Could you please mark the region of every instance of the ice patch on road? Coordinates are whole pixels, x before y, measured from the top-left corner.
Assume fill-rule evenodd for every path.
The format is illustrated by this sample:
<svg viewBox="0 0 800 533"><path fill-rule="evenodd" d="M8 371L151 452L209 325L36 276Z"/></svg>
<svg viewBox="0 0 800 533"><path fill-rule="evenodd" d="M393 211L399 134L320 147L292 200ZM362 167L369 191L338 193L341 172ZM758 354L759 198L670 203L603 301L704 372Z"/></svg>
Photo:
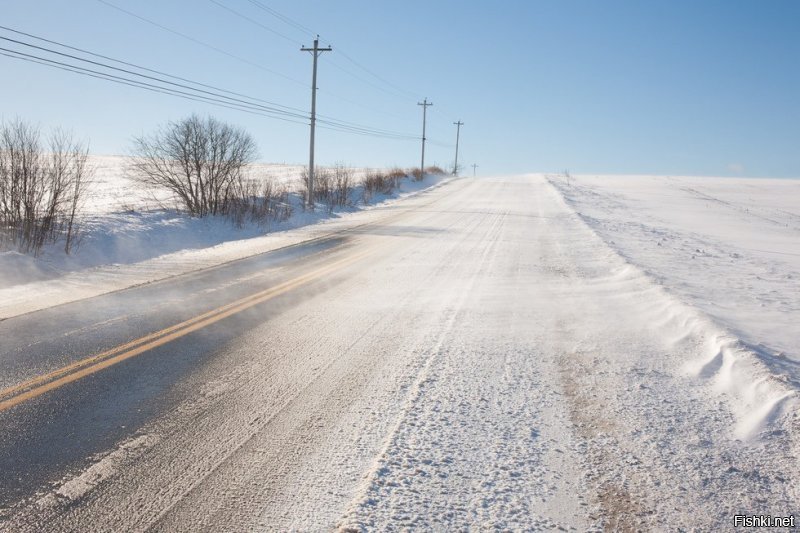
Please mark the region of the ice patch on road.
<svg viewBox="0 0 800 533"><path fill-rule="evenodd" d="M123 463L129 462L157 443L158 438L152 435L141 435L125 441L119 445L116 449L104 456L81 473L61 483L59 487L39 500L39 505L45 507L51 507L61 499L71 502L81 499L101 483L115 475Z"/></svg>

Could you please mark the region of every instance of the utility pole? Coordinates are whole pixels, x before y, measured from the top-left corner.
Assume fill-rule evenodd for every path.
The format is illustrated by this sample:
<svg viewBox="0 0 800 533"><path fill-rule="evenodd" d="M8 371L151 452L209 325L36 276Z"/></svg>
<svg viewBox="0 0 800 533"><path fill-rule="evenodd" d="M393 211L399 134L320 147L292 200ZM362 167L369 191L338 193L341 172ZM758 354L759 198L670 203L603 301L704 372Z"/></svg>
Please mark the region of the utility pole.
<svg viewBox="0 0 800 533"><path fill-rule="evenodd" d="M455 159L453 171L453 175L456 176L458 172L458 152L460 132L460 127L465 124L459 120L459 121L452 123L457 126L457 135L455 153Z"/></svg>
<svg viewBox="0 0 800 533"><path fill-rule="evenodd" d="M433 105L433 102L429 103L426 97L423 102L417 104L423 107L423 119L422 142L422 148L421 165L420 180L424 177L425 146L426 138L426 115L427 107Z"/></svg>
<svg viewBox="0 0 800 533"><path fill-rule="evenodd" d="M475 177L476 173L476 168L479 166L476 164L472 164L473 172L473 177Z"/></svg>
<svg viewBox="0 0 800 533"><path fill-rule="evenodd" d="M332 51L331 47L319 48L319 35L313 40L313 48L302 47L300 51L307 51L312 53L313 57L312 90L310 127L310 148L308 177L306 207L313 210L314 204L313 188L314 186L314 167L315 133L316 111L317 73L318 56L323 52Z"/></svg>

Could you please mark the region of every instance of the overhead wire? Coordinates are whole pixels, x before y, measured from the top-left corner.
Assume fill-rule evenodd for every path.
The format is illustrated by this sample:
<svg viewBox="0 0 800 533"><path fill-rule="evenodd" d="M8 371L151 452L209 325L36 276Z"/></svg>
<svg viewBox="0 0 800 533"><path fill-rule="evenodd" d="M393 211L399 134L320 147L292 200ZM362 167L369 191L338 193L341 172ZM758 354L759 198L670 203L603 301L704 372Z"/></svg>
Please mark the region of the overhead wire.
<svg viewBox="0 0 800 533"><path fill-rule="evenodd" d="M312 37L313 37L317 34L312 30L298 22L288 17L269 7L257 0L246 0L255 6L263 10L287 24L304 33Z"/></svg>
<svg viewBox="0 0 800 533"><path fill-rule="evenodd" d="M329 59L326 62L341 71L355 79L389 95L405 99L405 97L392 90L388 89L370 81L347 69L336 62ZM340 49L336 48L337 53L342 53Z"/></svg>
<svg viewBox="0 0 800 533"><path fill-rule="evenodd" d="M2 55L23 59L88 75L97 78L182 97L238 110L251 112L273 118L308 119L308 115L302 110L278 104L264 105L244 95L206 84L204 84L105 56L50 40L46 42L112 61L187 82L179 83L158 77L111 65L0 35L0 39L72 60L81 62L127 75L142 78L149 81L121 76L22 52L5 48L0 49L16 56ZM394 139L413 139L417 136L362 125L326 116L318 119L326 128L343 132ZM219 92L193 87L185 83L189 83L208 88L213 88ZM0 28L20 34L33 35L1 26ZM221 93L235 94L244 97L239 99ZM295 119L291 122L302 123ZM149 82L153 82L164 85L156 85Z"/></svg>
<svg viewBox="0 0 800 533"><path fill-rule="evenodd" d="M307 86L307 83L291 77L259 64L204 42L123 8L105 0L96 0L99 2L132 17L197 44L213 50L230 57L303 86ZM215 0L209 1L228 11L261 27L265 30L280 36L293 43L302 46L301 42L293 39L267 26L262 24ZM342 96L332 91L324 90L322 92L347 103L372 111L402 119L399 115L383 110L379 110ZM279 13L255 1L258 6L282 20ZM333 65L365 83L370 83L337 65Z"/></svg>
<svg viewBox="0 0 800 533"><path fill-rule="evenodd" d="M186 94L182 92L116 76L97 72L85 68L0 47L0 55L7 57L26 61L55 68L73 73L159 93L177 97L187 100L210 104L215 106L229 109L300 125L306 126L307 122L267 114L261 111L238 105L229 104L212 98ZM355 129L332 122L324 122L319 128L345 133L384 138L392 140L418 140L412 136L388 135Z"/></svg>
<svg viewBox="0 0 800 533"><path fill-rule="evenodd" d="M307 119L306 111L300 109L231 91L132 63L15 30L1 25L4 30L95 57L197 86L194 87L87 59L5 37L0 37L5 40L83 62L191 91L191 93L110 74L2 48L5 52L4 56L22 59L101 79L228 108L259 114L273 118ZM105 0L96 0L101 3L125 14L194 43L301 85L306 83L163 25ZM419 136L366 126L318 114L317 122L320 128L362 135L369 135L393 139L418 140ZM339 54L351 63L388 87L392 90L372 82L334 62L328 63L361 82L391 95L404 98L413 94L382 78L337 47ZM311 29L257 0L246 0L251 4L306 35L316 35ZM249 22L294 44L303 45L298 41L227 6L216 0L209 0L214 4ZM349 100L329 91L321 91L341 100L373 110L359 102ZM428 140L431 144L449 147L454 145Z"/></svg>
<svg viewBox="0 0 800 533"><path fill-rule="evenodd" d="M306 86L308 84L296 79L257 63L202 41L178 31L163 25L118 6L106 0L96 0L105 5L130 16L197 44L232 58L249 65L260 69L302 86Z"/></svg>
<svg viewBox="0 0 800 533"><path fill-rule="evenodd" d="M240 18L273 34L277 35L291 43L302 47L304 44L256 20L251 17L229 7L216 0L208 0L212 3ZM318 88L318 90L346 103L357 106L370 111L379 113L396 118L406 118L397 114L389 112L384 109L378 109L340 95L335 92L324 89ZM334 61L326 60L327 63L342 71L363 83L370 85L379 90L386 91L383 87L376 85L371 82L344 68ZM277 12L257 2L250 2L276 16L280 16ZM313 36L310 30L300 30L304 33L309 33Z"/></svg>
<svg viewBox="0 0 800 533"><path fill-rule="evenodd" d="M388 87L392 88L395 92L390 94L404 98L416 99L418 95L404 89L380 76L354 59L339 47L336 46L337 53L348 61ZM265 5L258 0L246 0L281 21L311 36L320 35L312 30L293 19ZM376 86L344 68L334 62L329 60L328 62L343 71L360 80L384 91L389 92L386 88Z"/></svg>
<svg viewBox="0 0 800 533"><path fill-rule="evenodd" d="M216 96L229 100L234 103L238 103L261 108L266 111L272 112L278 114L282 114L300 116L304 115L260 104L248 102L241 99L218 94L208 90L195 88L181 83L174 82L153 76L139 73L130 70L112 66L104 63L79 57L71 54L68 54L11 38L0 36L0 40L4 40L71 59L80 61L127 74L132 75L201 93Z"/></svg>
<svg viewBox="0 0 800 533"><path fill-rule="evenodd" d="M258 108L217 99L212 97L189 93L175 89L160 86L137 80L98 71L77 65L70 64L6 48L0 46L0 53L5 56L32 62L108 81L170 95L190 100L208 103L229 109L233 109L299 124L307 124L298 120L292 120L284 116L277 116ZM306 118L299 114L296 119Z"/></svg>
<svg viewBox="0 0 800 533"><path fill-rule="evenodd" d="M106 55L100 54L81 48L76 47L29 33L20 31L15 29L0 25L1 29L64 48L106 60L163 76L178 80L232 95L267 104L284 109L306 114L306 110L281 104L233 91L228 90L212 85L207 84L146 67L133 63L113 58ZM354 124L331 117L327 115L319 114L316 116L340 122L344 124Z"/></svg>
<svg viewBox="0 0 800 533"><path fill-rule="evenodd" d="M410 99L416 99L418 95L404 89L386 80L358 62L356 61L342 50L337 48L339 56L340 55L357 67L361 69L388 86L393 87L400 93L407 95Z"/></svg>
<svg viewBox="0 0 800 533"><path fill-rule="evenodd" d="M126 80L120 77L94 73L89 70L59 62L17 52L5 53L6 49L0 48L0 55L46 66L94 78L132 87L176 97L187 100L205 103L224 108L261 116L268 116L273 119L301 125L305 125L307 123L288 119L284 117L273 116L243 108L223 103L216 102L210 99L197 96L189 96L167 89L145 84L131 80Z"/></svg>
<svg viewBox="0 0 800 533"><path fill-rule="evenodd" d="M158 70L121 60L80 48L32 34L24 32L0 25L0 29L40 41L109 61L128 66L156 74L221 92L241 97L294 111L305 113L303 109L287 106L241 93L220 88L216 86L195 81Z"/></svg>
<svg viewBox="0 0 800 533"><path fill-rule="evenodd" d="M236 92L223 89L219 87L207 84L146 67L100 54L84 49L76 47L4 26L0 25L0 29L8 31L44 42L89 55L149 72L157 74L221 92L268 104L274 106L304 114L307 112L303 109L287 106L270 101ZM357 125L349 122L336 119L327 115L318 114L318 117L334 120L343 124Z"/></svg>
<svg viewBox="0 0 800 533"><path fill-rule="evenodd" d="M282 33L251 18L229 7L216 0L209 0L210 2L242 19L246 20L253 24L290 42L299 46L304 46L301 42L291 38Z"/></svg>

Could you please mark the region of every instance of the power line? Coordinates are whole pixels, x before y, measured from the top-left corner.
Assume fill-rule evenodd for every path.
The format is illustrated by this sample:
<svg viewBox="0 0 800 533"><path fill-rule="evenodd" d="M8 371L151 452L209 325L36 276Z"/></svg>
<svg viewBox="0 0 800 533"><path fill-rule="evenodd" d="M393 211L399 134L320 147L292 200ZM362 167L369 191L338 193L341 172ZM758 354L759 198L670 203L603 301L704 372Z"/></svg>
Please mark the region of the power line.
<svg viewBox="0 0 800 533"><path fill-rule="evenodd" d="M328 61L331 65L355 79L374 88L392 96L397 97L402 97L405 101L406 97L400 95L396 92L388 89L372 82L368 80L332 61Z"/></svg>
<svg viewBox="0 0 800 533"><path fill-rule="evenodd" d="M231 105L209 98L198 96L192 96L169 89L108 74L100 73L85 68L2 48L0 46L0 55L46 66L69 72L157 93L173 96L187 100L210 104L215 106L229 109L300 125L307 125L306 121L293 120L283 117L271 115L241 106ZM397 140L414 140L418 138L411 136L393 136L351 129L331 122L332 126L326 125L318 126L322 129L346 133Z"/></svg>
<svg viewBox="0 0 800 533"><path fill-rule="evenodd" d="M189 96L173 90L108 74L100 73L80 67L7 49L0 47L0 55L46 66L86 76L163 94L169 95L188 100L205 103L221 107L267 117L292 123L305 125L305 123L244 108L219 102L212 99L200 96Z"/></svg>
<svg viewBox="0 0 800 533"><path fill-rule="evenodd" d="M249 65L276 75L300 85L305 86L306 84L300 80L288 76L257 63L251 61L199 40L118 6L106 0L96 0L101 3L134 18L197 44L205 47ZM290 25L302 26L293 21L287 22L289 17L284 17L274 10L256 1L250 2ZM327 94L341 100L374 112L375 109L341 96L333 92L322 90ZM251 21L268 31L278 34L279 33L237 12L236 14ZM234 10L215 1L209 0L221 7L233 12ZM377 110L381 113L399 118L399 115L388 113L384 110ZM289 41L300 45L300 42L284 36ZM364 82L369 83L353 74L349 74ZM301 30L307 33L311 30Z"/></svg>
<svg viewBox="0 0 800 533"><path fill-rule="evenodd" d="M256 20L229 7L215 0L209 0L210 2L257 26L265 30L281 37L291 43L301 46L303 46L301 42L285 35L261 23ZM328 61L328 63L356 79L377 89L386 92L386 88L376 85L352 72L339 65L333 61ZM374 112L374 109L340 96L334 93L328 92L326 93L346 102L363 107ZM342 55L355 64L354 60L343 54ZM270 9L270 12L275 11L265 6L260 6L266 9Z"/></svg>
<svg viewBox="0 0 800 533"><path fill-rule="evenodd" d="M302 46L302 43L275 30L257 21L250 17L222 4L216 0L209 0L209 1L247 21L265 30L280 36L290 42L294 44ZM371 107L329 91L323 91L327 94L340 100L374 112L377 112L398 118L404 118L397 114L388 113L384 110L377 110ZM329 61L328 63L357 80L363 83L390 94L396 96L382 87L374 84L371 82L344 68L334 61ZM256 2L251 2L276 17L281 16L276 11ZM289 24L294 23L287 20L279 19ZM354 62L349 56L345 56L349 61Z"/></svg>
<svg viewBox="0 0 800 533"><path fill-rule="evenodd" d="M376 85L362 78L333 61L329 61L330 64L357 79L387 93L397 97L398 96L404 99L416 99L418 95L404 89L388 81L360 63L344 52L341 48L337 46L337 54L340 55L348 61L388 87L390 87L394 92L388 90L387 88ZM291 18L282 14L276 10L265 5L261 2L257 0L247 0L252 4L266 12L272 16L302 32L312 36L316 35L314 31Z"/></svg>
<svg viewBox="0 0 800 533"><path fill-rule="evenodd" d="M373 130L350 126L346 123L333 122L318 118L317 122L321 124L337 128L342 131L346 130L351 133L370 135L400 140L419 140L418 136L406 134L391 132L383 130Z"/></svg>
<svg viewBox="0 0 800 533"><path fill-rule="evenodd" d="M302 46L301 42L291 38L241 13L215 0L208 0L212 3L251 23L284 39L296 45Z"/></svg>
<svg viewBox="0 0 800 533"><path fill-rule="evenodd" d="M1 29L64 48L116 63L128 66L181 81L233 95L264 103L289 110L305 113L305 110L300 109L287 106L259 98L228 90L207 84L146 67L100 54L52 40L4 26L0 25Z"/></svg>
<svg viewBox="0 0 800 533"><path fill-rule="evenodd" d="M116 63L196 85L262 103L300 113L305 117L305 110L284 105L241 93L220 88L216 86L207 84L146 67L73 46L67 44L0 25L1 29L64 48ZM334 118L327 115L318 114L328 124L363 130L359 133L368 133L373 132L396 136L397 132L368 127ZM417 137L399 133L399 138L415 138ZM51 51L50 49L39 47L44 50ZM69 55L70 59L76 56ZM15 40L14 42L23 43ZM8 39L1 36L2 39ZM100 65L100 62L94 64Z"/></svg>
<svg viewBox="0 0 800 533"><path fill-rule="evenodd" d="M123 8L105 0L96 0L99 2L118 11L163 30L237 60L293 82L305 86L304 82L286 75L202 41ZM392 89L393 91L369 81L331 60L331 65L358 80L388 94L405 100L407 95L414 97L413 93L401 88L378 75L357 61L337 47L337 52L354 65ZM303 33L310 35L316 35L311 29L257 0L247 0L253 5L288 25ZM289 37L238 12L216 0L209 0L213 3L226 10L259 26L263 29L277 35L293 43L298 44L300 43ZM374 112L375 109L328 91L323 91L331 96ZM378 110L378 112L399 118L399 115L388 113L384 110ZM273 103L272 105L289 108L287 106L282 106ZM446 116L441 112L433 110L443 116Z"/></svg>
<svg viewBox="0 0 800 533"><path fill-rule="evenodd" d="M15 55L2 54L8 57L29 60L36 63L51 66L96 78L201 102L273 118L308 119L304 111L274 103L284 109L264 105L250 100L250 97L236 98L215 92L180 83L91 60L0 35L0 39L77 61L155 82L172 86L165 87L137 79L113 74L30 54L6 48L0 49ZM325 124L324 129L397 140L407 140L417 138L403 133L379 129L348 122L330 117L319 120ZM55 41L46 40L54 44L66 47L122 64L130 65L151 72L161 72L151 69L59 43ZM161 73L165 76L225 92L229 94L240 94L165 73ZM25 34L9 28L1 27L20 34ZM297 120L288 120L295 123L304 123Z"/></svg>
<svg viewBox="0 0 800 533"><path fill-rule="evenodd" d="M239 56L226 51L215 46L204 42L182 33L120 7L105 0L96 0L99 2L123 13L173 34L179 36L196 44L210 49L249 65L260 69L300 85L306 85L301 81Z"/></svg>
<svg viewBox="0 0 800 533"><path fill-rule="evenodd" d="M411 99L418 98L415 94L405 90L386 80L369 69L356 61L351 57L345 53L339 50L339 54L347 60L364 71L371 75L376 79L382 82L388 86L395 88L399 93L403 93Z"/></svg>
<svg viewBox="0 0 800 533"><path fill-rule="evenodd" d="M454 148L455 146L456 145L440 141L432 140L428 138L426 138L426 143L435 146L443 148Z"/></svg>
<svg viewBox="0 0 800 533"><path fill-rule="evenodd" d="M104 63L83 58L14 39L6 37L0 36L0 39L54 54L71 59L80 61L112 70L117 71L155 81L205 94L216 96L237 103L258 107L273 113L297 116L304 116L296 113L258 104L253 103L237 98L226 96L203 89L199 89L180 83L174 82L153 76L139 73L130 70L112 66Z"/></svg>
<svg viewBox="0 0 800 533"><path fill-rule="evenodd" d="M454 116L447 112L449 110L445 109L437 108L439 109L434 109L433 111L442 117L454 122L458 120L459 119L454 118Z"/></svg>
<svg viewBox="0 0 800 533"><path fill-rule="evenodd" d="M287 24L312 37L316 35L314 31L286 16L256 0L248 0L250 3L263 10Z"/></svg>
<svg viewBox="0 0 800 533"><path fill-rule="evenodd" d="M175 89L160 86L137 80L98 71L18 51L0 47L0 51L9 52L3 55L61 69L88 76L148 90L200 102L210 103L218 106L300 124L305 124L305 122L295 121L258 107L217 99L212 97L189 93ZM304 119L306 117L298 114L290 118Z"/></svg>
<svg viewBox="0 0 800 533"><path fill-rule="evenodd" d="M398 119L404 120L408 117L388 111L385 109L377 108L370 106L358 101L347 98L323 88L318 88L318 91L335 98L341 101L371 112ZM317 115L321 117L324 115Z"/></svg>

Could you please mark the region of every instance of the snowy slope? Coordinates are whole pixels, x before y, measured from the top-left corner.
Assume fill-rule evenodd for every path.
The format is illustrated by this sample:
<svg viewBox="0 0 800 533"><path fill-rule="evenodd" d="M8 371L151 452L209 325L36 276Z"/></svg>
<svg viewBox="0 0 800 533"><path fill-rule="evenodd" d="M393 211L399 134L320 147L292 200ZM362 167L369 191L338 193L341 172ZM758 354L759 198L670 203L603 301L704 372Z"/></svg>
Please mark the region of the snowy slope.
<svg viewBox="0 0 800 533"><path fill-rule="evenodd" d="M92 195L85 209L92 215L124 212L132 210L146 211L157 207L169 199L167 194L155 194L140 187L130 176L127 169L130 160L129 156L113 155L91 155L90 164L94 171L92 182ZM299 189L300 179L305 166L300 164L274 163L261 163L253 163L249 169L250 175L257 178L268 178L291 189ZM359 179L370 169L362 168L352 168L355 179Z"/></svg>
<svg viewBox="0 0 800 533"><path fill-rule="evenodd" d="M699 355L687 361L684 370L690 375L709 382L715 391L732 402L738 417L737 435L743 439L756 434L795 405L800 381L800 260L800 180L786 180L633 176L582 176L566 178L550 176L549 181L589 227L626 261L631 275L641 275L654 282L671 298L659 306L659 323L680 328L682 338L702 338L703 348Z"/></svg>
<svg viewBox="0 0 800 533"><path fill-rule="evenodd" d="M312 213L303 211L300 196L294 195L292 199L296 205L292 217L285 221L266 225L249 224L239 229L224 217L193 218L163 206L169 204L169 195L144 189L131 180L126 171L128 158L124 156L92 156L89 161L94 171L81 223L82 231L78 249L68 256L64 254L61 243L49 244L38 258L12 251L0 252L0 319L58 304L93 296L211 266L318 237L362 222L378 215L367 213L376 205L412 194L445 181L447 177L426 175L423 181L401 180L399 188L390 195L375 195L367 206L359 204L329 214L324 208ZM303 165L258 163L251 168L252 175L268 178L291 191L298 191ZM352 169L357 183L369 169Z"/></svg>
<svg viewBox="0 0 800 533"><path fill-rule="evenodd" d="M568 186L563 178L549 179L593 229L618 252L691 305L700 309L750 345L774 355L800 363L800 329L797 324L800 307L800 180L631 176L582 176L572 179Z"/></svg>

